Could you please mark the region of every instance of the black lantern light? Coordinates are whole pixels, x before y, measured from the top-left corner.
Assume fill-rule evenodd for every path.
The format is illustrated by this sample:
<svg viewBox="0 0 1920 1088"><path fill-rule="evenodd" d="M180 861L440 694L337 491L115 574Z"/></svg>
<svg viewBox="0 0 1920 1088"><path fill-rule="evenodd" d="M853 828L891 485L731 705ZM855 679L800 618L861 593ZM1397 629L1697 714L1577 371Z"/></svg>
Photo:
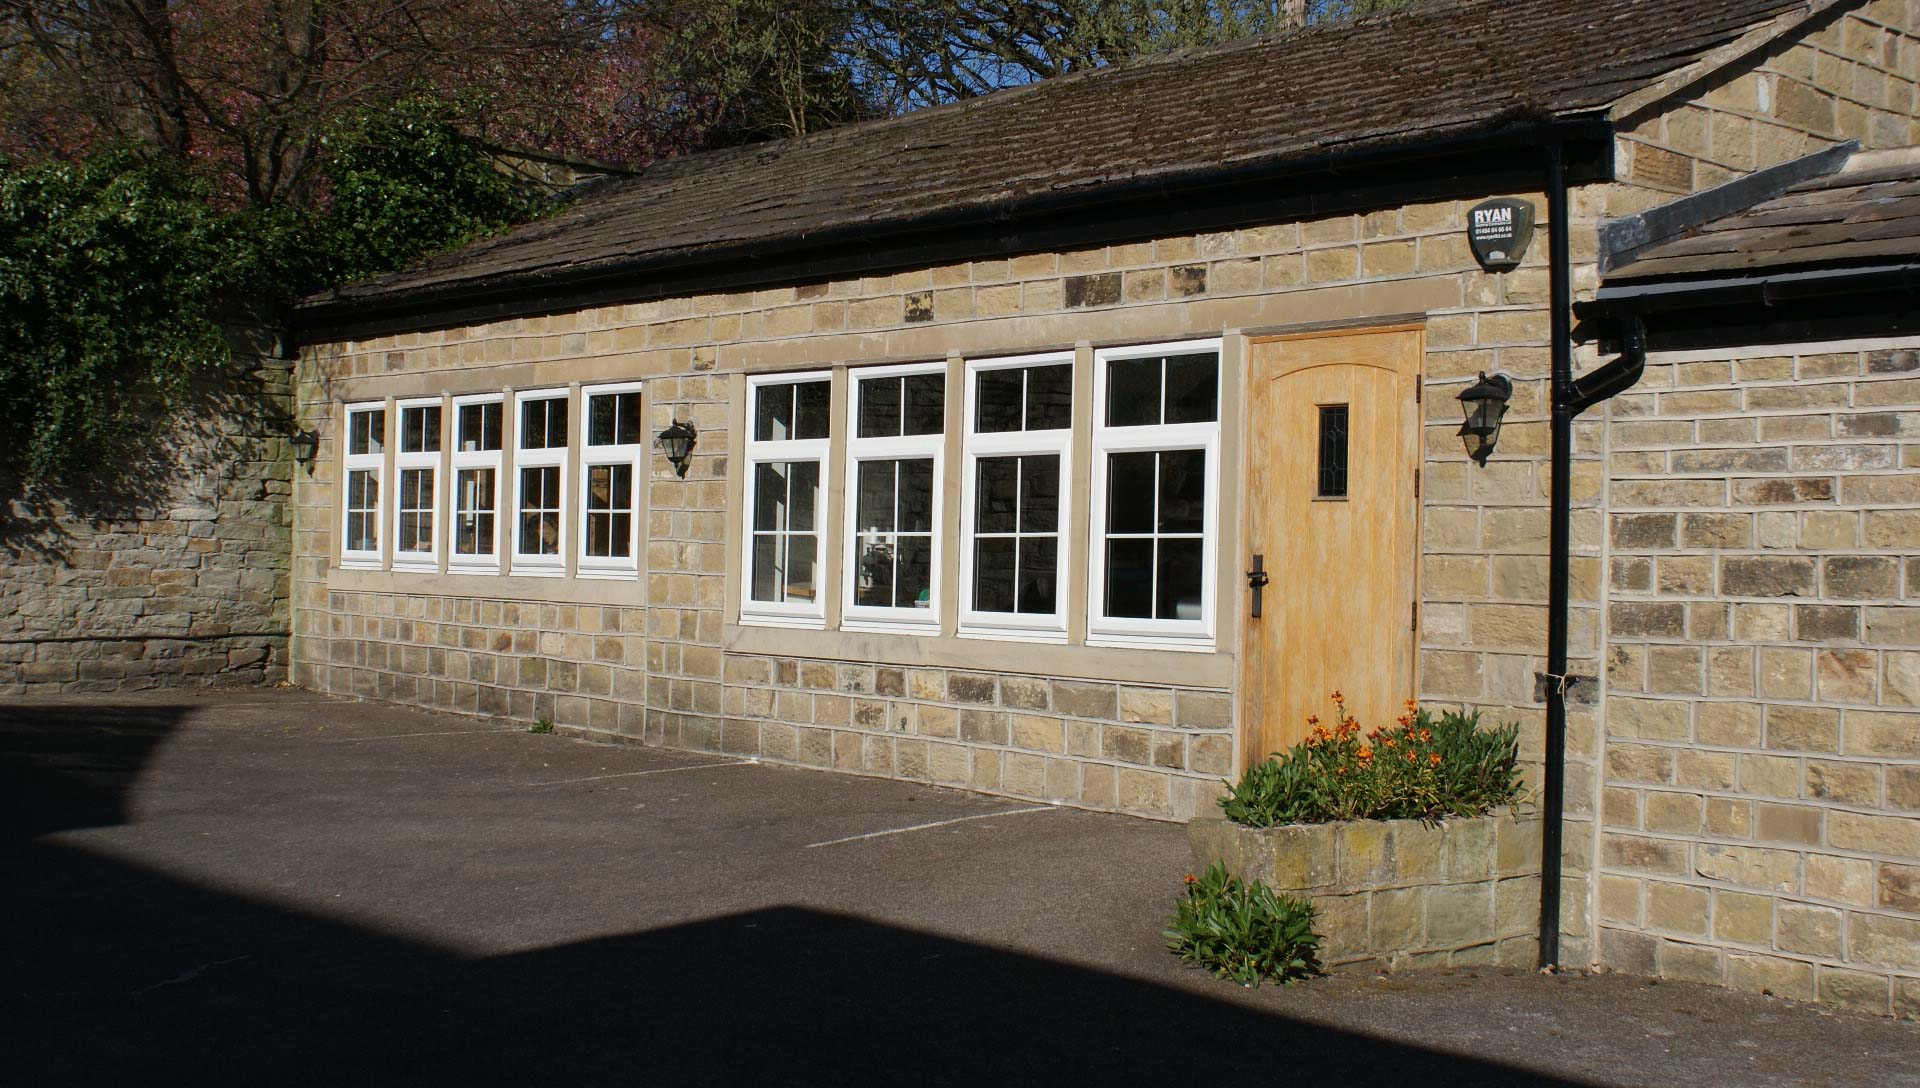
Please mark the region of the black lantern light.
<svg viewBox="0 0 1920 1088"><path fill-rule="evenodd" d="M691 421L681 422L677 420L657 435L656 445L665 453L668 460L673 464L678 475L684 477L687 471L689 460L697 439L697 429Z"/></svg>
<svg viewBox="0 0 1920 1088"><path fill-rule="evenodd" d="M1512 383L1509 378L1497 374L1491 377L1482 372L1478 382L1458 395L1463 407L1464 421L1459 433L1468 454L1474 461L1483 466L1495 450L1504 415L1512 395Z"/></svg>
<svg viewBox="0 0 1920 1088"><path fill-rule="evenodd" d="M310 463L316 456L320 438L315 430L303 430L294 432L289 441L297 462L304 464Z"/></svg>

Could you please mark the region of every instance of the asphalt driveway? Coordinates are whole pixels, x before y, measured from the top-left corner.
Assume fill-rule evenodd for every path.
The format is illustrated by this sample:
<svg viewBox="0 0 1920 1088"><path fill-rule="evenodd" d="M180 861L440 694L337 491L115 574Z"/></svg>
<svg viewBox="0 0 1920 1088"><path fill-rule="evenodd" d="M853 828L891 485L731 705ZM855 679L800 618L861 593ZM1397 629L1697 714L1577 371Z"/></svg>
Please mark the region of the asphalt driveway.
<svg viewBox="0 0 1920 1088"><path fill-rule="evenodd" d="M4 937L0 941L0 1067L14 1084L195 1080L265 1083L1016 1084L1180 1084L1240 1077L1299 1084L1920 1085L1920 1027L1683 984L1491 970L1342 976L1289 988L1237 989L1183 967L1162 949L1157 935L1186 864L1180 828L930 788L526 733L467 719L283 690L0 706Z"/></svg>

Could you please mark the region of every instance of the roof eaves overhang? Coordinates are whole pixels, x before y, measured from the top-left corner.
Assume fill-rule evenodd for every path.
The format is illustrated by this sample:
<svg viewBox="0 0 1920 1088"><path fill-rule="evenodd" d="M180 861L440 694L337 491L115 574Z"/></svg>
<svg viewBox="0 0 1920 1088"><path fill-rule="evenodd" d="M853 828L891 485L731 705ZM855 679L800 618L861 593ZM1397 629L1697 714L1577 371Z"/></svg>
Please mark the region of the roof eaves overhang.
<svg viewBox="0 0 1920 1088"><path fill-rule="evenodd" d="M1548 116L1524 109L1489 122L1385 146L1328 150L1318 154L1153 178L1087 191L957 210L903 220L655 254L592 265L564 266L383 296L329 294L305 300L290 313L288 343L323 343L718 290L736 290L935 264L1299 218L1488 192L1526 191L1539 183L1542 145L1556 142L1567 149L1569 181L1580 184L1613 180L1613 124L1601 113Z"/></svg>
<svg viewBox="0 0 1920 1088"><path fill-rule="evenodd" d="M1782 269L1738 275L1603 285L1592 300L1576 305L1575 339L1582 342L1612 340L1622 320L1634 316L1646 323L1649 345L1659 351L1888 334L1920 328L1920 255L1910 260L1841 267Z"/></svg>

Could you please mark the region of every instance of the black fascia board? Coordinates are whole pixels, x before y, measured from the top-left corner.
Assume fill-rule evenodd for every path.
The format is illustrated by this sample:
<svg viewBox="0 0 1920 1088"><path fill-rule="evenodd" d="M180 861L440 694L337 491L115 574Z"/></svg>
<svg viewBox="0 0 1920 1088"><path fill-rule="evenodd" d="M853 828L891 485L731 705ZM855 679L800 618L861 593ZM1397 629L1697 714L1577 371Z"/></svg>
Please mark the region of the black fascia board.
<svg viewBox="0 0 1920 1088"><path fill-rule="evenodd" d="M1623 318L1637 317L1646 323L1648 347L1653 350L1686 350L1901 334L1920 328L1920 261L1865 266L1810 268L1710 279L1679 279L1603 287L1595 299L1575 306L1580 323L1574 334L1577 341L1612 341Z"/></svg>
<svg viewBox="0 0 1920 1088"><path fill-rule="evenodd" d="M1404 204L1537 189L1539 146L1555 140L1567 147L1570 180L1587 184L1614 179L1613 125L1601 114L1513 121L1491 131L1477 129L1380 148L1213 171L1005 206L969 209L876 228L863 226L690 253L682 251L582 270L568 269L385 297L312 299L294 308L289 317L289 343L319 343L457 326L680 295L808 282L972 260L1310 218Z"/></svg>

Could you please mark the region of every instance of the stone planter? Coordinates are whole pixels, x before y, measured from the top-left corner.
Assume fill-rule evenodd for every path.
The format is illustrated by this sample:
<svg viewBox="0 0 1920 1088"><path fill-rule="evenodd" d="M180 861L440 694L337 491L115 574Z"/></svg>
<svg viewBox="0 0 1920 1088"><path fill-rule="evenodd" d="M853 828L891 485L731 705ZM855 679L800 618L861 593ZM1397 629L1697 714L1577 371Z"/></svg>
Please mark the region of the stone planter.
<svg viewBox="0 0 1920 1088"><path fill-rule="evenodd" d="M1215 817L1197 818L1187 825L1192 865L1196 874L1217 861L1242 880L1259 880L1279 892L1312 900L1317 911L1316 930L1323 936L1322 961L1329 967L1352 964L1384 969L1497 964L1532 966L1537 956L1541 823L1533 814L1505 813L1429 824L1414 820L1348 822L1256 829Z"/></svg>

